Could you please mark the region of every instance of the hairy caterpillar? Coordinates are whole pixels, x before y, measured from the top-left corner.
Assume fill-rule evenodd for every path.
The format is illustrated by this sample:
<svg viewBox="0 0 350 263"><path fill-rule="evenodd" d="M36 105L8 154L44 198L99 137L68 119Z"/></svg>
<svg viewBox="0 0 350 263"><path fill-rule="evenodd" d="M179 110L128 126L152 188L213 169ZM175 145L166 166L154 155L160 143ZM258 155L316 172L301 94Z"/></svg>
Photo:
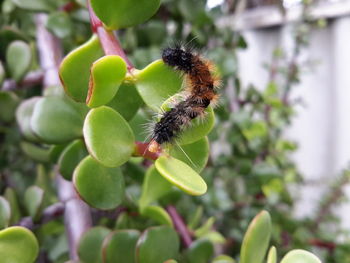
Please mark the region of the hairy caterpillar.
<svg viewBox="0 0 350 263"><path fill-rule="evenodd" d="M163 50L162 59L166 65L184 73L186 78L186 90L188 94L184 100L176 104L168 111L162 114L161 118L155 125L152 134L151 140L148 148L150 152L155 152L159 151L161 145L172 142L181 132L185 127L189 125L192 120L199 116L203 116L207 107L218 99L218 95L215 89L217 87L220 80L212 73L213 67L211 62L201 58L201 56L179 46L175 46L174 48L167 48Z"/></svg>

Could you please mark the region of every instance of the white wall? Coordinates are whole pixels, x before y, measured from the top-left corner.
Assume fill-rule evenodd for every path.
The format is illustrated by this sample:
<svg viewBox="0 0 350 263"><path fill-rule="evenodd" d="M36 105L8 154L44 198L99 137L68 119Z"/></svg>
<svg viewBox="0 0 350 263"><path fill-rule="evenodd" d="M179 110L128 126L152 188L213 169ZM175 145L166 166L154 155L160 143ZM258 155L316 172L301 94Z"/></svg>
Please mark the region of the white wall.
<svg viewBox="0 0 350 263"><path fill-rule="evenodd" d="M305 102L305 106L298 106L297 110L298 114L295 118L292 126L288 131L286 135L299 143L299 149L293 157L297 163L308 184L297 192L293 193L301 199L296 208L296 215L301 216L312 214L315 210L315 205L322 195L326 187L342 169L346 168L350 160L350 17L341 17L329 22L326 28L312 30L310 37L310 45L306 52L302 53L301 60L309 59L319 61L312 72L305 72L301 74L302 83L293 89L292 97L302 97ZM239 53L239 68L244 86L250 83L262 88L267 84L267 70L262 67L263 63L270 62L273 49L280 43L290 53L292 49L291 29L294 25L265 29L261 29L242 31L249 45L248 49ZM350 230L350 204L341 207L343 222ZM347 191L350 197L350 186Z"/></svg>

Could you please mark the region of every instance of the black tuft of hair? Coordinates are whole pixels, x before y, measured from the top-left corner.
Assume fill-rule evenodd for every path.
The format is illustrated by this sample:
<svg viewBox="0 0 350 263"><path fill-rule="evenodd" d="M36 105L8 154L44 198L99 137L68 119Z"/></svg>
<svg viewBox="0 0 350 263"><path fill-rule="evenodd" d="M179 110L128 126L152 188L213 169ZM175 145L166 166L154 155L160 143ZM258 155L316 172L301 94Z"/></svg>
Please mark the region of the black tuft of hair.
<svg viewBox="0 0 350 263"><path fill-rule="evenodd" d="M162 60L168 65L184 72L187 73L191 72L191 71L193 67L192 63L193 59L193 55L192 53L182 49L183 48L176 47L174 48L167 48L163 50L162 56Z"/></svg>

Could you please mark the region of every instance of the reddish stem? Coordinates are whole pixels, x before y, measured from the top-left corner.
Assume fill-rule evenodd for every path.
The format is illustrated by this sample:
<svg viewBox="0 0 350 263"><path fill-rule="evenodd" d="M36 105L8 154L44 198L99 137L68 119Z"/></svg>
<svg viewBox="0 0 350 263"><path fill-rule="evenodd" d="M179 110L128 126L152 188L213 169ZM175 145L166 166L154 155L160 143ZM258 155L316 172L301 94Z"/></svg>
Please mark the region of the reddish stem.
<svg viewBox="0 0 350 263"><path fill-rule="evenodd" d="M99 40L104 51L105 55L117 55L124 59L127 65L128 71L131 71L134 67L128 58L123 50L119 41L112 31L109 31L105 29L101 20L97 17L92 8L89 0L87 1L90 17L91 27L93 32L97 34L99 38Z"/></svg>
<svg viewBox="0 0 350 263"><path fill-rule="evenodd" d="M148 151L149 143L144 143L136 141L135 144L135 149L133 154L134 156L138 156L146 158L151 160L155 160L160 156L160 152L156 152L156 153Z"/></svg>
<svg viewBox="0 0 350 263"><path fill-rule="evenodd" d="M61 7L59 8L60 10L68 13L73 11L78 8L78 4L76 2L72 1L66 3Z"/></svg>
<svg viewBox="0 0 350 263"><path fill-rule="evenodd" d="M192 242L191 234L187 227L182 218L178 213L175 206L171 205L168 205L166 209L172 220L175 228L178 233L180 236L184 246L186 248L191 247L189 246L193 243Z"/></svg>
<svg viewBox="0 0 350 263"><path fill-rule="evenodd" d="M311 239L310 241L309 239L309 244L313 246L315 246L321 248L327 249L331 252L336 248L336 244L333 242L326 241L317 239Z"/></svg>

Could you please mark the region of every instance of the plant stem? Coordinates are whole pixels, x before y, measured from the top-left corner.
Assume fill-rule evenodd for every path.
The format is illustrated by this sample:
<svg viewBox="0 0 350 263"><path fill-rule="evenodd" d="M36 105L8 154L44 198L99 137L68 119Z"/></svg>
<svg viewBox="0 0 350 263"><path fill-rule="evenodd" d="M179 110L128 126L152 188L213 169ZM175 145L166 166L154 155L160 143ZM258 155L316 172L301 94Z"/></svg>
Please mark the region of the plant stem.
<svg viewBox="0 0 350 263"><path fill-rule="evenodd" d="M124 59L127 65L128 71L130 72L134 67L130 61L122 48L120 43L118 39L112 31L109 31L105 29L101 20L97 17L92 8L89 0L87 2L90 16L90 20L92 29L93 32L97 34L102 47L104 51L105 55L117 55Z"/></svg>
<svg viewBox="0 0 350 263"><path fill-rule="evenodd" d="M135 149L133 155L136 156L143 157L151 160L155 160L160 156L160 152L153 153L148 150L149 143L147 143L137 142L139 141L135 142Z"/></svg>
<svg viewBox="0 0 350 263"><path fill-rule="evenodd" d="M166 209L172 220L175 228L178 233L180 236L184 246L186 248L190 247L190 246L192 243L192 239L191 234L184 221L180 215L178 213L175 206L171 205L168 205Z"/></svg>
<svg viewBox="0 0 350 263"><path fill-rule="evenodd" d="M28 73L20 83L18 83L12 79L6 79L4 82L2 90L7 91L29 88L42 83L44 75L42 71L38 70L40 71L33 71Z"/></svg>

